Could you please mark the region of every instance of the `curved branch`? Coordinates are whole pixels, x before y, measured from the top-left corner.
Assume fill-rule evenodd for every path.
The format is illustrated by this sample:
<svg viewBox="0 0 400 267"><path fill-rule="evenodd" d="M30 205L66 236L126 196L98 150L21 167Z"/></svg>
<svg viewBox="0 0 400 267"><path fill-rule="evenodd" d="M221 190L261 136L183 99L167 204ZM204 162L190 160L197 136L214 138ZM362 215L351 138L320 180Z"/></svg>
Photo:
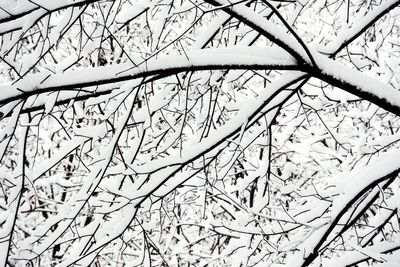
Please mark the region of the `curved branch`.
<svg viewBox="0 0 400 267"><path fill-rule="evenodd" d="M45 75L32 75L11 86L2 86L3 95L0 99L0 105L3 105L11 101L19 99L26 99L31 96L47 92L72 90L78 88L88 87L114 83L161 74L165 77L171 75L181 72L190 71L210 70L233 69L256 69L295 70L302 70L293 60L290 56L280 55L281 57L272 58L268 56L259 56L266 53L265 49L259 50L239 48L241 49L213 49L201 50L201 52L188 52L185 56L179 55L166 56L152 59L145 62L141 65L132 68L131 64L121 64L114 66L100 67L88 69L79 69L72 71L68 71L62 74L49 76ZM267 54L276 54L276 49Z"/></svg>

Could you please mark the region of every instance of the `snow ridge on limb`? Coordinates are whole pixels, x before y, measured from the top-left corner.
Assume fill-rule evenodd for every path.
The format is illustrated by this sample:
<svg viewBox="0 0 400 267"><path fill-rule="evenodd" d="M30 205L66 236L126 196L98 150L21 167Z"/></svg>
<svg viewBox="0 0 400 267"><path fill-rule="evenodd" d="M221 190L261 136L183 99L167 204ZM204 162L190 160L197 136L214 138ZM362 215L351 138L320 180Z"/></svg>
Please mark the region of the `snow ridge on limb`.
<svg viewBox="0 0 400 267"><path fill-rule="evenodd" d="M275 57L277 50L259 49L252 48L236 47L238 48L216 49L205 49L200 52L196 51L189 52L185 55L175 55L163 56L145 61L140 65L135 67L128 63L88 69L80 69L50 76L46 75L31 75L13 85L3 85L0 89L4 92L3 96L0 100L0 106L16 99L25 99L31 96L45 92L69 90L77 90L77 88L88 87L97 85L108 84L160 74L167 75L172 75L177 73L186 71L227 69L231 68L236 69L268 69L299 70L298 66L290 56L280 53Z"/></svg>
<svg viewBox="0 0 400 267"><path fill-rule="evenodd" d="M321 55L315 57L319 71L311 70L312 75L328 83L341 89L371 102L388 111L400 116L400 91L393 87L369 76L359 71L350 68L345 65L323 56Z"/></svg>

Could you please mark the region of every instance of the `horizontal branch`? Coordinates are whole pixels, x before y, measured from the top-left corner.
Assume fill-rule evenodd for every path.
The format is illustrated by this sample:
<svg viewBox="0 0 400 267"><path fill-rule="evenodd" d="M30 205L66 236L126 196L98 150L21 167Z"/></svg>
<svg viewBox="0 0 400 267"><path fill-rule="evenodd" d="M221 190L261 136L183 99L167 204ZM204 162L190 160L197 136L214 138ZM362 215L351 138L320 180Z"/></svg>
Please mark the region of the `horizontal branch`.
<svg viewBox="0 0 400 267"><path fill-rule="evenodd" d="M292 57L273 48L270 52L268 49L244 48L228 48L226 49L211 49L189 52L184 55L172 55L153 58L135 67L128 63L88 69L78 69L55 75L45 74L30 75L13 85L4 85L0 87L2 94L0 98L0 105L4 105L12 101L26 99L32 96L48 92L52 92L76 90L80 88L96 86L121 82L160 74L165 77L171 75L181 72L190 71L230 69L243 69L300 70L300 68L296 63Z"/></svg>

